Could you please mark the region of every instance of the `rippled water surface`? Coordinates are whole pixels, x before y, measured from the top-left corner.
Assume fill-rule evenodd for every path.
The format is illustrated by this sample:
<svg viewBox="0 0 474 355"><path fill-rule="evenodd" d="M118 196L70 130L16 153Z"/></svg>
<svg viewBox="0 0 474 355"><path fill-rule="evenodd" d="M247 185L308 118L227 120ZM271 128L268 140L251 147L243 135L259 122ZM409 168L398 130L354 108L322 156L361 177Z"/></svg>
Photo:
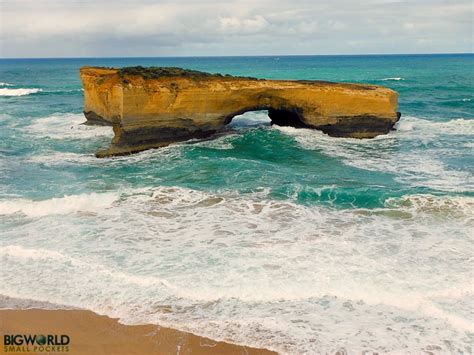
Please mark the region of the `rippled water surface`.
<svg viewBox="0 0 474 355"><path fill-rule="evenodd" d="M166 325L219 339L273 349L289 354L347 351L471 353L474 335L473 316L474 106L474 55L443 55L439 56L270 57L0 60L0 275L1 295L87 308L132 323L145 322ZM193 69L266 78L346 81L386 85L400 92L400 110L403 115L394 132L371 140L337 139L312 130L270 126L266 112L251 112L234 118L228 134L214 140L186 142L125 157L97 160L92 153L107 146L112 136L111 128L83 126L83 95L78 70L83 65L125 66L132 65L180 66Z"/></svg>

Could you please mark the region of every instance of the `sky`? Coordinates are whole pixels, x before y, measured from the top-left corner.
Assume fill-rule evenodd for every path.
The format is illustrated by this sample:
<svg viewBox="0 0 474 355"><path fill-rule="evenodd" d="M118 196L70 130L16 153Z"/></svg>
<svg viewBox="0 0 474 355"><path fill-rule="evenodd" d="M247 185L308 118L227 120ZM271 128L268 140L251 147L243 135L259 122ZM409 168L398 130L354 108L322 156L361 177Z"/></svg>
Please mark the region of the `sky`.
<svg viewBox="0 0 474 355"><path fill-rule="evenodd" d="M416 53L473 53L473 1L423 0L253 0L205 0L201 1L187 0L134 0L0 0L0 57L78 57L183 56L270 55L379 54Z"/></svg>

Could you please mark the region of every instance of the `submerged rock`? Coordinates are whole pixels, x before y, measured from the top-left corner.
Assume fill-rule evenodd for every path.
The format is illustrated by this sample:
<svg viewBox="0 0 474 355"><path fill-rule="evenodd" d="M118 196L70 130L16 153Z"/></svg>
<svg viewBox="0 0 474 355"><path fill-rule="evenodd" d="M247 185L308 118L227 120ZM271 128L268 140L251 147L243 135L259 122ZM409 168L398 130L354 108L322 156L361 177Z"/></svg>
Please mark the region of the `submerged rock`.
<svg viewBox="0 0 474 355"><path fill-rule="evenodd" d="M84 112L89 124L112 124L115 135L109 149L95 153L99 157L128 154L184 140L210 136L231 122L232 118L248 111L268 110L272 124L319 129L334 137L372 138L389 132L400 117L397 111L398 95L395 91L381 86L313 81L270 80L206 73L178 68L152 68L134 67L118 69L114 68L82 67L81 78L84 86L85 104Z"/></svg>

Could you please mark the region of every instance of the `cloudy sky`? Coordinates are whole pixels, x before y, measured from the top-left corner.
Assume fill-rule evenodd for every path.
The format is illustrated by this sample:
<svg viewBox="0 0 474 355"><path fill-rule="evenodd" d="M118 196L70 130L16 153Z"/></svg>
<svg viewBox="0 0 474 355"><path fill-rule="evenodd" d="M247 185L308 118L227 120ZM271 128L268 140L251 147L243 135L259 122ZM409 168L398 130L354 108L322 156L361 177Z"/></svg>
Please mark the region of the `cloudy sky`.
<svg viewBox="0 0 474 355"><path fill-rule="evenodd" d="M0 0L0 57L152 56L250 55L408 53L432 53L473 52L473 1L425 0L226 0L172 0Z"/></svg>

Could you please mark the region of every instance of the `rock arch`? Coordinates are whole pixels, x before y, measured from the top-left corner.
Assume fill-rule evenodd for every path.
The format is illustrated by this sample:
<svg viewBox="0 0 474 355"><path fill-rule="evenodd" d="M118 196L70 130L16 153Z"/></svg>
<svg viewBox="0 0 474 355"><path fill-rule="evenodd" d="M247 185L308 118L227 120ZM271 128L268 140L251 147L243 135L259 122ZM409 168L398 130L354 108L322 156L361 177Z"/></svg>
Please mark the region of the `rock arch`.
<svg viewBox="0 0 474 355"><path fill-rule="evenodd" d="M178 141L209 136L231 122L234 117L248 111L267 110L273 124L319 129L330 135L338 137L370 138L389 132L401 115L397 112L398 93L382 86L311 81L268 80L206 73L174 68L149 68L135 67L118 69L110 68L84 67L81 71L81 77L84 87L85 105L84 112L89 124L108 124L113 125L115 136L109 148L96 154L100 157L133 153L146 149L159 147Z"/></svg>

